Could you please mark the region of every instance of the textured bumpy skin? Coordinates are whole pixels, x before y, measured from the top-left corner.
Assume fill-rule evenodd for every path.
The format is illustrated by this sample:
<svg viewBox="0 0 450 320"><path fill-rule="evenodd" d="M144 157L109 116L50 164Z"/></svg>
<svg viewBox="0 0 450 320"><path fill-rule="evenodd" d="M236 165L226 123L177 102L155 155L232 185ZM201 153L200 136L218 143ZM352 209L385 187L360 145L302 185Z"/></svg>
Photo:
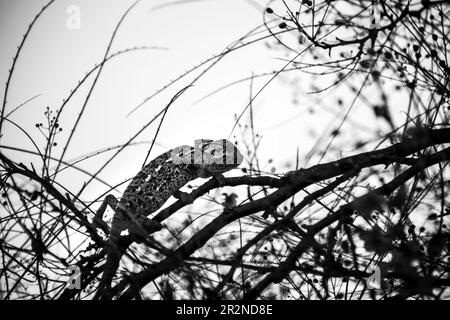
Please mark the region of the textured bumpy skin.
<svg viewBox="0 0 450 320"><path fill-rule="evenodd" d="M177 194L186 183L199 177L206 178L219 175L238 166L242 162L243 158L237 147L228 140L224 139L214 141L205 139L195 140L195 147L183 146L173 149L159 156L146 165L132 180L126 189L119 203L113 196L107 196L102 207L103 211L108 203L115 212L112 221L111 229L107 247L107 257L99 287L94 299L100 298L105 299L111 298L111 283L122 257L129 245L119 246L122 231L127 230L134 241L140 242L152 233L161 230L161 224L146 217L157 210L173 195Z"/></svg>

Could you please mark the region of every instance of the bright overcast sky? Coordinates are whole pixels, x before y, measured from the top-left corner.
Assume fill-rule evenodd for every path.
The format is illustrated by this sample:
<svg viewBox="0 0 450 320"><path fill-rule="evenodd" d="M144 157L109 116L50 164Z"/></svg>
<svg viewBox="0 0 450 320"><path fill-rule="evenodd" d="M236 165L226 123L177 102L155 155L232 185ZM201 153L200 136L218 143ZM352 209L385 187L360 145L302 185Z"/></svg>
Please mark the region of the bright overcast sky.
<svg viewBox="0 0 450 320"><path fill-rule="evenodd" d="M94 90L64 159L68 161L101 149L125 142L165 106L174 94L188 84L200 71L195 72L145 104L128 118L128 113L150 95L190 68L221 52L228 46L262 23L266 1L246 0L225 0L167 1L143 0L138 3L124 20L111 47L110 53L137 46L154 46L155 49L130 52L114 58L106 64ZM32 30L18 60L8 95L6 113L30 98L39 95L14 113L10 119L21 125L42 147L44 140L34 124L43 121L45 107L57 108L88 70L101 61L115 26L132 1L90 0L59 0L45 11ZM212 91L237 80L283 67L288 57L283 50L268 50L267 45L275 42L263 40L229 54L174 103L169 110L150 158L178 145L191 144L197 138L228 138L235 121L234 115L242 112L248 103L250 95L250 82L246 81L230 87L200 102L196 102ZM323 111L319 116L308 112L314 102L306 93L310 88L309 78L297 78L295 96L291 77L282 76L270 83L254 101L255 130L264 137L261 144L260 155L263 163L272 157L280 172L286 171L286 163L294 164L297 146L302 159L316 140L310 135L312 131L319 133L334 129L329 125L336 113ZM46 1L4 0L0 2L0 77L5 81L14 55L28 24ZM113 185L132 176L138 171L145 158L149 144L128 148L99 175ZM63 131L56 140L61 143L65 141L85 98L94 77L90 76L64 110L61 120ZM1 144L32 150L32 145L25 135L11 125L6 125ZM80 9L80 30L70 30L67 26L68 8L74 5ZM97 157L79 165L94 173L107 158ZM158 120L140 135L135 141L151 141L158 124ZM88 178L67 170L59 179L68 179L79 185ZM253 95L266 84L270 76L253 81ZM94 184L91 190L96 192L106 191L104 186ZM15 153L15 160L28 161L24 155ZM249 123L247 111L240 122L244 125ZM240 139L241 135L238 127L233 133ZM263 28L261 33L253 38L268 34ZM61 145L54 153L61 153Z"/></svg>

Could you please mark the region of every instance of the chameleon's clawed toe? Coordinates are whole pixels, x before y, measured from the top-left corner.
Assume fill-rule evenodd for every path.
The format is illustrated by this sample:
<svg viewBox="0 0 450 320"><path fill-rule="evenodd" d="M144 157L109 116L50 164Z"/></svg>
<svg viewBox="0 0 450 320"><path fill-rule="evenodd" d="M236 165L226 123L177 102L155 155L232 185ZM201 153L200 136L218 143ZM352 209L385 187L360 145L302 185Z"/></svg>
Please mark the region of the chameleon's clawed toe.
<svg viewBox="0 0 450 320"><path fill-rule="evenodd" d="M179 190L176 190L173 194L173 196L177 199L178 199L184 203L190 203L191 201L191 199L190 194Z"/></svg>
<svg viewBox="0 0 450 320"><path fill-rule="evenodd" d="M218 183L220 188L221 187L225 185L225 177L221 174L216 174L218 175L213 175L213 177Z"/></svg>

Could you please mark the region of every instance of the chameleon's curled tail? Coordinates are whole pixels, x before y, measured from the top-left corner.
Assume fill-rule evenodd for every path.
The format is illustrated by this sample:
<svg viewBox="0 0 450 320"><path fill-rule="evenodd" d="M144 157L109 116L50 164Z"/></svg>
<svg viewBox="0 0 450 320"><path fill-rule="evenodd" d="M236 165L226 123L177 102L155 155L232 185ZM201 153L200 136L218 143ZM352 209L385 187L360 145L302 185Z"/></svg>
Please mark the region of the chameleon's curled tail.
<svg viewBox="0 0 450 320"><path fill-rule="evenodd" d="M93 299L96 300L100 299L104 300L113 298L112 288L112 281L120 263L121 258L124 254L129 246L134 241L141 241L149 234L161 230L162 226L160 223L146 218L141 222L139 228L123 219L123 214L117 214L113 218L110 236L106 249L106 261L103 268L103 273L96 293ZM124 242L120 235L123 230L128 229L133 236ZM141 238L135 234L139 234L142 238Z"/></svg>
<svg viewBox="0 0 450 320"><path fill-rule="evenodd" d="M119 266L121 258L125 249L119 246L119 235L112 232L106 250L106 261L103 268L103 273L96 293L93 299L95 300L100 299L111 299L111 289L112 281L117 270Z"/></svg>

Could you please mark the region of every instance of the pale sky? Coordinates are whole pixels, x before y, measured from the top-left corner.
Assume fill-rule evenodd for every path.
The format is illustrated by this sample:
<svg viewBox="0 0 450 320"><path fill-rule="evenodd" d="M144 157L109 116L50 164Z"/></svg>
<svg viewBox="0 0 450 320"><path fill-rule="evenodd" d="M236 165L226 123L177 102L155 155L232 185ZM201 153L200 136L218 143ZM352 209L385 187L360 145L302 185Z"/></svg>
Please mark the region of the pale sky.
<svg viewBox="0 0 450 320"><path fill-rule="evenodd" d="M128 113L146 98L187 70L221 52L228 46L262 23L266 1L246 0L227 0L167 1L143 0L138 3L124 20L109 53L137 46L154 46L155 50L140 50L115 57L105 65L64 158L68 161L99 150L125 142L166 105L174 94L187 85L200 71L195 72L146 103L128 118ZM6 113L33 96L40 95L11 115L10 119L19 124L42 147L45 141L34 124L44 121L45 107L58 108L84 74L102 59L111 35L121 16L133 2L121 0L60 0L52 4L36 23L21 53L11 82ZM250 81L241 82L197 103L205 95L225 85L249 76L280 69L291 56L279 48L268 50L267 45L274 46L273 40L264 40L238 50L226 56L172 105L167 114L150 159L171 148L184 144L191 144L198 138L228 138L234 123L234 114L240 114L248 104L250 93ZM264 165L272 157L279 173L292 169L298 147L301 160L311 150L319 135L333 130L343 112L334 104L338 94L349 105L352 99L341 87L338 92L331 90L320 97L306 94L312 82L310 76L297 73L295 82L291 73L286 73L269 83L253 103L255 131L264 136L259 151L263 170L270 171L270 165ZM0 76L4 85L14 54L27 25L47 1L2 0L0 7ZM146 156L149 144L127 148L101 172L100 177L112 185L133 176L140 168ZM92 75L65 108L60 123L63 130L57 137L56 155L60 154L94 77ZM364 107L351 112L349 125L353 127L351 135L372 135L374 118ZM23 133L9 124L5 124L1 144L33 150L33 146ZM72 170L65 170L57 180L76 189L89 177ZM68 9L72 4L80 8L80 29L71 30L67 27ZM79 167L95 173L111 152L80 163ZM158 120L134 140L149 142L155 133ZM98 195L105 191L105 186L94 183L83 195ZM253 86L254 95L270 80L271 76L255 79ZM29 155L8 151L18 161L31 162ZM352 146L344 144L343 155L351 154ZM248 109L241 120L242 125L249 124ZM269 34L263 29L250 40ZM236 128L233 133L241 140L240 128ZM278 22L272 25L274 31L278 31ZM371 123L372 129L368 130L364 123Z"/></svg>

